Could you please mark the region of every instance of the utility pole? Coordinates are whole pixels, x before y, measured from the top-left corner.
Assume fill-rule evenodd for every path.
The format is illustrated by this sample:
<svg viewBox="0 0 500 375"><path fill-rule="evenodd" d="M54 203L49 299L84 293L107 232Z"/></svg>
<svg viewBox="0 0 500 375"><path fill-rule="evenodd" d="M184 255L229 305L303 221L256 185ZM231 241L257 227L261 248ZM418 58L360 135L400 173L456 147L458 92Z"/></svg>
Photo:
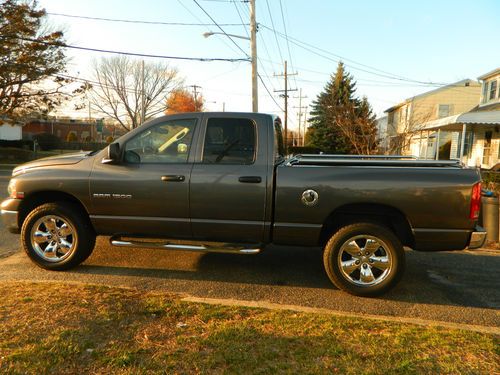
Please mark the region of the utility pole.
<svg viewBox="0 0 500 375"><path fill-rule="evenodd" d="M302 146L305 146L305 136L307 132L307 114L308 114L307 110L308 106L305 106L304 118L303 123L303 139Z"/></svg>
<svg viewBox="0 0 500 375"><path fill-rule="evenodd" d="M284 97L284 142L285 154L287 153L288 143L288 91L297 91L297 89L288 89L288 76L298 75L296 73L288 74L287 69L287 60L284 63L284 73L275 75L273 76L278 77L284 77L284 81L285 89L283 90L276 90L273 92L285 92L280 96Z"/></svg>
<svg viewBox="0 0 500 375"><path fill-rule="evenodd" d="M196 85L191 85L187 87L191 87L193 90L193 94L195 102L195 110L197 111L199 110L198 105L198 100L197 102L198 94L198 89L200 89L203 87Z"/></svg>
<svg viewBox="0 0 500 375"><path fill-rule="evenodd" d="M88 123L90 131L90 138L93 139L93 131L92 120L91 107L91 103L89 99L88 104ZM53 133L53 127L52 129L52 135Z"/></svg>
<svg viewBox="0 0 500 375"><path fill-rule="evenodd" d="M251 64L252 70L251 74L252 90L252 112L258 112L258 72L257 68L258 64L257 49L257 38L256 34L257 32L256 13L255 0L242 0L242 2L246 2L250 3L249 9L250 21L250 37L232 34L227 33L222 30L224 32L213 32L209 31L202 34L205 38L215 34L219 34L224 35L232 40L231 38L236 38L248 40L250 41L251 53Z"/></svg>
<svg viewBox="0 0 500 375"><path fill-rule="evenodd" d="M257 77L258 79L257 66L257 53L256 36L257 28L256 23L255 4L255 0L250 0L250 31L251 53L252 75L252 112L258 112L258 84Z"/></svg>
<svg viewBox="0 0 500 375"><path fill-rule="evenodd" d="M304 99L308 97L306 96L302 96L302 88L300 88L298 98L297 96L293 97L299 99L299 106L297 107L293 107L299 110L298 115L298 131L299 141L302 140L302 146L304 146L305 132L305 128L304 126L303 136L301 139L301 121L303 113L302 111L303 109L307 109L307 106L302 106L302 99Z"/></svg>
<svg viewBox="0 0 500 375"><path fill-rule="evenodd" d="M144 64L144 60L142 60L141 69L141 94L141 125L144 124L145 120L145 112L146 114L145 107L145 79Z"/></svg>

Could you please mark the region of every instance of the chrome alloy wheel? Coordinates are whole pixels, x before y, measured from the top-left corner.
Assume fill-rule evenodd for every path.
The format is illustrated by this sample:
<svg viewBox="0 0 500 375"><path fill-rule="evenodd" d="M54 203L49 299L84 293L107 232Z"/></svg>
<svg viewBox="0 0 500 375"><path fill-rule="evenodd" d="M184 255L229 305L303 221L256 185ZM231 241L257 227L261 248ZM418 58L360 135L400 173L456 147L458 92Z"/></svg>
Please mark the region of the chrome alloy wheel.
<svg viewBox="0 0 500 375"><path fill-rule="evenodd" d="M54 263L59 262L69 257L74 251L76 247L77 234L75 229L71 223L59 216L53 215L48 215L40 218L36 221L32 228L30 237L32 246L35 251L43 260Z"/></svg>
<svg viewBox="0 0 500 375"><path fill-rule="evenodd" d="M392 266L392 256L388 246L381 240L377 237L366 235L358 235L349 239L342 245L338 254L338 262L343 277L353 284L361 286L371 286L376 285L382 282L389 276Z"/></svg>

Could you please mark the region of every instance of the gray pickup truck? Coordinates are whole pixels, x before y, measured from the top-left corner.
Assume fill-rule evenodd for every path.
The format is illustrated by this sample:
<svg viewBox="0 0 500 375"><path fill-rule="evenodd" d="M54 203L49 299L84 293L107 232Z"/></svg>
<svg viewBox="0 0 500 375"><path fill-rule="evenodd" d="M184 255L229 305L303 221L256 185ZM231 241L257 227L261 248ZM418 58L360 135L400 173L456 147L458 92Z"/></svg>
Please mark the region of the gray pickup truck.
<svg viewBox="0 0 500 375"><path fill-rule="evenodd" d="M46 269L61 270L76 266L89 257L95 245L96 235L108 235L112 245L126 247L148 247L169 250L206 251L257 254L268 244L324 248L324 264L327 275L336 286L352 294L366 296L378 295L392 288L402 276L405 265L404 246L421 251L452 250L481 247L487 234L477 224L480 205L480 176L477 170L464 168L456 161L411 160L403 158L368 156L302 155L284 159L281 123L278 117L266 114L226 113L189 113L158 118L128 133L102 151L47 158L24 164L15 168L8 188L9 196L1 205L2 221L12 231L21 233L24 250L36 264Z"/></svg>

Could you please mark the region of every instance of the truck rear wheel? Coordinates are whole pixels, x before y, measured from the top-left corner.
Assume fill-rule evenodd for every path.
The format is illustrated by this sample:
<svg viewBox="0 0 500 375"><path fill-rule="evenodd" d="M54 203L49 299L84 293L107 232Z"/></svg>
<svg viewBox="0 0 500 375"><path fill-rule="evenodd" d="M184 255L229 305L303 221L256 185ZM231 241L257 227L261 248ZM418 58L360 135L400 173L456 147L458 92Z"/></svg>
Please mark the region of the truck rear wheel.
<svg viewBox="0 0 500 375"><path fill-rule="evenodd" d="M402 244L392 231L383 226L371 223L357 223L343 227L334 234L325 246L323 258L326 273L335 286L354 295L371 297L385 293L397 284L404 272L405 264L405 254Z"/></svg>
<svg viewBox="0 0 500 375"><path fill-rule="evenodd" d="M79 207L68 202L43 204L32 211L23 222L21 234L23 248L32 261L42 268L53 270L65 270L76 266L89 257L95 245L96 235L88 219L81 212Z"/></svg>

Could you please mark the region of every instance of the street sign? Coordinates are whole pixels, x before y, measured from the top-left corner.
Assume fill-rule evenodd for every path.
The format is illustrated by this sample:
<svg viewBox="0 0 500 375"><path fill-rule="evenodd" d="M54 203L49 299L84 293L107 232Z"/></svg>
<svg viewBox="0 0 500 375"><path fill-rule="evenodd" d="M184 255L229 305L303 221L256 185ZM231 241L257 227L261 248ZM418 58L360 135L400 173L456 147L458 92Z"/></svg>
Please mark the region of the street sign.
<svg viewBox="0 0 500 375"><path fill-rule="evenodd" d="M103 129L103 119L97 119L96 122L96 130L98 133L102 133Z"/></svg>

